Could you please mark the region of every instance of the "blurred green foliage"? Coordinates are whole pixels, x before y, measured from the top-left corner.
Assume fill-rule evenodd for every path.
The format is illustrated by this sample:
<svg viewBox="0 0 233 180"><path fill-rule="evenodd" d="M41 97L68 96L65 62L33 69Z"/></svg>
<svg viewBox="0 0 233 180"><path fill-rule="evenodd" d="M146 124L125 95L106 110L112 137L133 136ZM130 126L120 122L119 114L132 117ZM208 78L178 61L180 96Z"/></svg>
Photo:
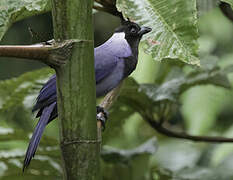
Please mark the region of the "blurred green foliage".
<svg viewBox="0 0 233 180"><path fill-rule="evenodd" d="M206 12L200 15L198 21L198 27L200 36L198 40L199 46L199 54L201 62L201 67L191 67L175 60L169 60L160 62L156 61L149 55L144 53L145 44L141 44L140 48L139 63L135 72L125 82L119 98L110 111L110 115L107 128L103 133L102 168L103 179L126 180L132 179L145 180L211 180L215 179L228 180L233 178L233 145L227 144L194 143L187 140L177 140L157 133L142 117L150 116L158 121L165 116L165 125L171 129L197 135L216 135L228 137L233 137L233 108L232 104L233 98L233 92L231 88L233 81L232 67L233 63L233 24L216 8L212 7ZM32 129L35 124L31 110L37 94L42 85L54 71L45 68L23 74L21 73L44 66L38 63L24 62L11 62L0 57L0 79L5 79L15 75L20 77L0 81L0 179L8 180L21 179L62 179L62 170L58 140L58 129L56 120L49 124L40 143L40 146L26 173L22 173L22 163ZM41 34L45 34L45 40L52 38L51 14L42 15L23 20L14 24L5 35L0 44L30 44L31 40L27 28L31 27ZM111 34L114 28L118 26L120 20L105 13L94 13L95 27L95 44L98 45L105 41Z"/></svg>

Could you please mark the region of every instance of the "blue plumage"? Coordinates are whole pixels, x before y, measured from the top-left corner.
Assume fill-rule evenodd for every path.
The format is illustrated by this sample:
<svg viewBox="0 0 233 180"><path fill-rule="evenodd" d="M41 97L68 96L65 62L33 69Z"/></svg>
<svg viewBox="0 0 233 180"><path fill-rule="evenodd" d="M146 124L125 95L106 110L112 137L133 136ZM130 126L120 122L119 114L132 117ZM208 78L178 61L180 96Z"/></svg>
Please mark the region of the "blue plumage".
<svg viewBox="0 0 233 180"><path fill-rule="evenodd" d="M27 149L26 156L24 162L24 164L29 164L31 159L34 155L38 146L43 132L45 127L47 124L51 116L52 110L53 112L55 105L56 107L56 102L53 102L53 103L49 105L44 108L40 119L37 124L34 132L30 141L29 146L30 148ZM23 169L24 171L24 168L27 166L24 166Z"/></svg>
<svg viewBox="0 0 233 180"><path fill-rule="evenodd" d="M96 89L96 96L98 97L104 95L110 91L114 88L135 69L137 64L138 50L138 45L142 35L152 30L148 28L142 28L136 24L131 22L127 22L118 28L110 39L100 46L94 49L95 67ZM53 75L43 87L40 91L35 106L33 107L33 111L39 110L36 117L40 117L30 141L25 157L23 169L24 169L29 165L30 161L34 155L39 144L44 129L48 123L57 117L57 107L56 84L56 75Z"/></svg>
<svg viewBox="0 0 233 180"><path fill-rule="evenodd" d="M36 104L35 105L32 110L33 112L52 103L52 102L56 101L56 75L53 75L43 87L40 91L39 95L38 95Z"/></svg>

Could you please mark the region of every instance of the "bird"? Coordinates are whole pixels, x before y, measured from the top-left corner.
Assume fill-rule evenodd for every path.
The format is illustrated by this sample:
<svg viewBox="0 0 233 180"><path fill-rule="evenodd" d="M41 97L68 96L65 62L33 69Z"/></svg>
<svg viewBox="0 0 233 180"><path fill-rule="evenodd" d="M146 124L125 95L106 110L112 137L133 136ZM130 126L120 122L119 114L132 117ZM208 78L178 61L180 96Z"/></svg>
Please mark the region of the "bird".
<svg viewBox="0 0 233 180"><path fill-rule="evenodd" d="M96 97L99 97L105 95L119 84L134 71L137 65L138 59L138 49L139 43L143 35L150 32L152 29L148 27L141 27L136 23L135 23L128 20L123 22L118 28L116 28L113 34L106 42L99 46L94 49L95 80L96 82ZM31 160L34 156L39 143L46 125L58 116L57 107L56 80L56 74L53 74L50 78L44 85L40 91L35 104L32 110L32 112L38 111L35 117L40 119L38 121L31 138L27 149L23 165L23 172L29 165ZM97 111L104 111L102 107L97 107Z"/></svg>

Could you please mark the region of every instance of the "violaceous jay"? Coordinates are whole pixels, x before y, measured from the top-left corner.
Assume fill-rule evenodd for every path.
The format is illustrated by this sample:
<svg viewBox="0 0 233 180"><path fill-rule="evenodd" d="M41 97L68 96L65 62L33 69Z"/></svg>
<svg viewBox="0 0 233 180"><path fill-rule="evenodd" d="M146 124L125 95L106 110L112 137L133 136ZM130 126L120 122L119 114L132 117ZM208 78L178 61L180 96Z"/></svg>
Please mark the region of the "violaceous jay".
<svg viewBox="0 0 233 180"><path fill-rule="evenodd" d="M117 28L112 36L105 43L94 49L95 68L96 90L96 97L102 96L106 94L118 85L121 81L127 77L133 72L136 67L138 60L138 46L141 39L143 35L151 31L151 28L145 27L141 27L137 24L129 21L124 21L121 26ZM44 130L47 124L58 116L57 109L56 82L56 75L53 75L48 81L42 88L37 98L36 104L33 108L33 112L38 110L36 117L40 117L32 136L28 147L24 161L23 170L28 167L31 160L35 153L38 146Z"/></svg>

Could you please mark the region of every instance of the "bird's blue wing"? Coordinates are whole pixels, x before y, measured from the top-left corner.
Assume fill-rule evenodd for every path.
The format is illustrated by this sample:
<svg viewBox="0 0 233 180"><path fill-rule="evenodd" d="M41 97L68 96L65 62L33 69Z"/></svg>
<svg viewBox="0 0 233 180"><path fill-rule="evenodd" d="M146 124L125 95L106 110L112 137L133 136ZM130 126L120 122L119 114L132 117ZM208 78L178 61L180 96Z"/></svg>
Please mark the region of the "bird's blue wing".
<svg viewBox="0 0 233 180"><path fill-rule="evenodd" d="M39 95L38 95L36 104L35 105L32 110L33 112L37 110L47 106L52 103L56 101L57 96L56 95L56 75L53 75L42 88L40 91Z"/></svg>
<svg viewBox="0 0 233 180"><path fill-rule="evenodd" d="M38 146L44 130L52 115L54 110L56 107L56 102L54 102L48 106L44 107L44 108L39 121L38 122L31 138L30 141L25 157L23 167L23 171L29 165L32 158L35 154L36 150Z"/></svg>
<svg viewBox="0 0 233 180"><path fill-rule="evenodd" d="M117 64L117 57L112 55L108 53L103 53L97 49L96 51L95 49L95 70L96 84L98 84L101 80L105 78L113 71ZM36 101L36 103L32 110L33 112L37 110L39 110L39 111L36 116L37 117L41 116L44 107L49 106L49 105L57 100L56 87L56 75L53 75L42 88L40 91Z"/></svg>
<svg viewBox="0 0 233 180"><path fill-rule="evenodd" d="M131 56L131 49L126 41L120 37L118 37L122 35L113 35L107 42L100 46L96 48L94 52L95 58L95 73L96 83L101 91L99 94L103 94L103 92L110 90L116 86L122 78L122 73L123 69L118 65L121 65L124 59L124 57L128 57ZM36 104L33 108L33 111L39 110L36 117L41 117L36 127L32 137L30 141L29 146L27 150L23 169L27 167L35 153L40 141L43 132L46 125L52 120L57 117L57 105L56 82L56 75L53 75L40 91L39 95L38 95ZM121 63L118 63L119 60ZM117 75L117 78L114 76ZM103 81L101 80L106 79ZM107 83L104 82L107 81Z"/></svg>
<svg viewBox="0 0 233 180"><path fill-rule="evenodd" d="M105 53L105 54L100 51L96 50L98 51L95 50L95 74L96 84L100 83L99 82L110 74L116 66L117 64L117 59L114 57L110 55Z"/></svg>

